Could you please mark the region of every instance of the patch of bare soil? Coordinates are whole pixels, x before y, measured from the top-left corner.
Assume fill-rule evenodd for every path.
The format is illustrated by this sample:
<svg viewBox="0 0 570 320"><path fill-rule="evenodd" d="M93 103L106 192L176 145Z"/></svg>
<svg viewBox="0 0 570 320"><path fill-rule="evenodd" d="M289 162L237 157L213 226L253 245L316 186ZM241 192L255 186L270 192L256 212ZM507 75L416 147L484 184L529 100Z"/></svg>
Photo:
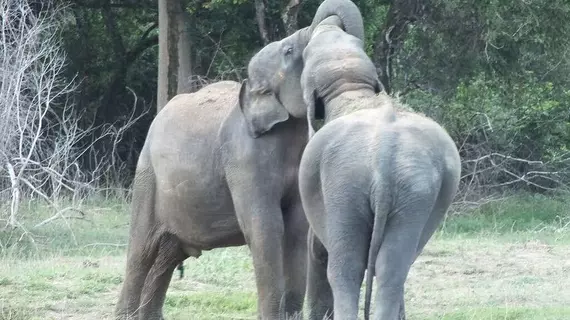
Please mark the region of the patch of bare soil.
<svg viewBox="0 0 570 320"><path fill-rule="evenodd" d="M553 246L537 241L522 243L499 243L484 239L470 240L442 240L430 242L411 269L406 286L406 299L407 309L420 313L447 312L459 307L504 306L523 306L530 307L561 306L570 305L570 246Z"/></svg>

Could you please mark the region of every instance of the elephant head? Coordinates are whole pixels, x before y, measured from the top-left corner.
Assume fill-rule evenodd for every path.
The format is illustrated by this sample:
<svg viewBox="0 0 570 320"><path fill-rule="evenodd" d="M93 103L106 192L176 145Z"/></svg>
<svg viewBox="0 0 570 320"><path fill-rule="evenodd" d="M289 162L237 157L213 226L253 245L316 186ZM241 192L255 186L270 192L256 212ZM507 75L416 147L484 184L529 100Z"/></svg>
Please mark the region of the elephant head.
<svg viewBox="0 0 570 320"><path fill-rule="evenodd" d="M301 74L303 70L303 52L314 30L322 21L331 16L337 16L338 27L362 41L364 37L364 28L361 13L357 6L350 0L325 0L318 8L311 25L296 32L287 38L268 44L252 58L248 66L248 79L243 82L240 90L239 105L247 123L251 136L257 137L268 131L276 124L285 121L291 116L298 118L305 118L307 110L303 100L303 95L300 84Z"/></svg>
<svg viewBox="0 0 570 320"><path fill-rule="evenodd" d="M338 16L332 16L327 18L315 27L303 52L304 67L302 72L300 84L303 92L304 102L307 108L307 116L309 124L309 137L313 134L323 123L359 108L365 107L361 98L372 97L384 90L376 72L375 66L364 50L364 44L362 40L346 32L339 26L340 22ZM337 98L342 95L342 100Z"/></svg>

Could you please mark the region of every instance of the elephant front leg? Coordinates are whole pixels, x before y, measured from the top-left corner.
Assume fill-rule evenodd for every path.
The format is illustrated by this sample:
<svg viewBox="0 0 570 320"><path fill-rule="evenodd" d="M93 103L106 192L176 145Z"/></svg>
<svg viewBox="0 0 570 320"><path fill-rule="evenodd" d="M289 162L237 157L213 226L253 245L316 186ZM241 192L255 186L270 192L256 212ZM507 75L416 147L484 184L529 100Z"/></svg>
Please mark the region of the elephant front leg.
<svg viewBox="0 0 570 320"><path fill-rule="evenodd" d="M328 255L324 246L311 230L308 231L308 253L307 300L309 308L309 320L318 320L327 319L332 316L333 308L333 293L327 278L327 265Z"/></svg>
<svg viewBox="0 0 570 320"><path fill-rule="evenodd" d="M284 215L285 236L284 251L284 265L285 287L286 294L285 301L285 312L287 317L296 316L302 317L302 312L306 286L307 240L308 223L305 216L300 199L297 196L297 200L285 210Z"/></svg>
<svg viewBox="0 0 570 320"><path fill-rule="evenodd" d="M236 213L252 255L255 274L258 299L258 318L264 320L271 320L280 319L281 313L281 306L285 297L285 279L283 270L284 226L283 219L279 203L260 203L259 200L254 201L251 197L238 197L234 202Z"/></svg>

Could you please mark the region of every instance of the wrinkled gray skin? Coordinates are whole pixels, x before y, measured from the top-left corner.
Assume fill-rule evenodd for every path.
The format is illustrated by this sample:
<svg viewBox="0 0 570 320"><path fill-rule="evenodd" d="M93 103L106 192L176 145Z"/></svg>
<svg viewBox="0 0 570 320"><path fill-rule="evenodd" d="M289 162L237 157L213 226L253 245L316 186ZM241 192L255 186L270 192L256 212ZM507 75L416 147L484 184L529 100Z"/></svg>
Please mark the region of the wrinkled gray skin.
<svg viewBox="0 0 570 320"><path fill-rule="evenodd" d="M332 16L318 26L304 52L305 67L302 76L302 87L307 104L309 122L314 130L303 154L299 170L299 186L303 207L310 225L307 288L309 319L320 320L332 311L335 319L349 320L357 319L360 289L366 269L368 269L365 303L365 319L369 318L373 275L377 280L374 320L396 320L405 318L404 297L404 284L411 266L442 220L456 193L460 177L460 160L456 146L444 129L432 120L417 114L395 109L391 99L381 90L371 62L364 52L362 42L334 26L340 23ZM323 118L325 124L320 129L316 126L319 118Z"/></svg>
<svg viewBox="0 0 570 320"><path fill-rule="evenodd" d="M132 212L126 274L116 311L118 319L162 319L162 308L166 292L175 267L188 256L199 257L202 251L215 248L248 244L252 253L258 287L260 319L276 319L283 296L285 312L295 312L301 309L305 291L306 235L307 225L300 203L297 187L297 172L299 160L306 141L306 120L288 117L255 140L249 130L249 120L242 112L237 99L243 104L245 94L240 95L240 83L225 81L206 86L194 94L180 94L173 98L156 117L151 126L138 162L133 189Z"/></svg>
<svg viewBox="0 0 570 320"><path fill-rule="evenodd" d="M301 55L313 27L308 27L281 41L268 45L253 58L248 67L249 80L240 85L234 82L221 82L207 86L195 93L177 95L157 115L150 128L138 162L133 187L132 213L125 279L115 311L117 319L163 319L162 309L167 289L175 267L189 256L198 257L203 250L247 244L252 253L258 296L258 319L273 319L301 311L305 294L306 236L308 227L299 198L297 177L299 161L307 139L306 111L299 82L303 64ZM317 10L313 26L332 14L340 16L346 31L359 37L363 36L362 19L357 7L349 0L325 0ZM283 65L280 59L282 51L290 59Z"/></svg>
<svg viewBox="0 0 570 320"><path fill-rule="evenodd" d="M311 26L299 30L287 38L269 44L254 56L250 62L248 70L248 78L246 91L249 95L251 103L244 108L244 112L252 117L250 128L254 135L261 134L270 128L273 123L283 119L286 115L283 109L283 105L293 117L305 118L307 113L300 84L300 80L303 69L303 52L315 27L322 21L331 16L335 16L343 30L359 39L364 40L364 28L361 14L357 6L351 0L325 0L318 8Z"/></svg>

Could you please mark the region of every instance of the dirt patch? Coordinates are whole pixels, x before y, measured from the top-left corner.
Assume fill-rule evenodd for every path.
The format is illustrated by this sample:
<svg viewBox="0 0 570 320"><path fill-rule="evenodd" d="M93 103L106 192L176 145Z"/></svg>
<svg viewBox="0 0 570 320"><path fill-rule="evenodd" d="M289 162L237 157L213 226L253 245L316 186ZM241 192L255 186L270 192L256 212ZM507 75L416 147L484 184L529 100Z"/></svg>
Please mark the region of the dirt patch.
<svg viewBox="0 0 570 320"><path fill-rule="evenodd" d="M570 268L570 246L553 246L537 241L505 244L486 240L469 240L435 241L429 244L413 266L406 285L407 308L419 314L427 312L440 312L458 307L501 306L522 306L529 307L564 306L570 304L570 280L567 275Z"/></svg>

